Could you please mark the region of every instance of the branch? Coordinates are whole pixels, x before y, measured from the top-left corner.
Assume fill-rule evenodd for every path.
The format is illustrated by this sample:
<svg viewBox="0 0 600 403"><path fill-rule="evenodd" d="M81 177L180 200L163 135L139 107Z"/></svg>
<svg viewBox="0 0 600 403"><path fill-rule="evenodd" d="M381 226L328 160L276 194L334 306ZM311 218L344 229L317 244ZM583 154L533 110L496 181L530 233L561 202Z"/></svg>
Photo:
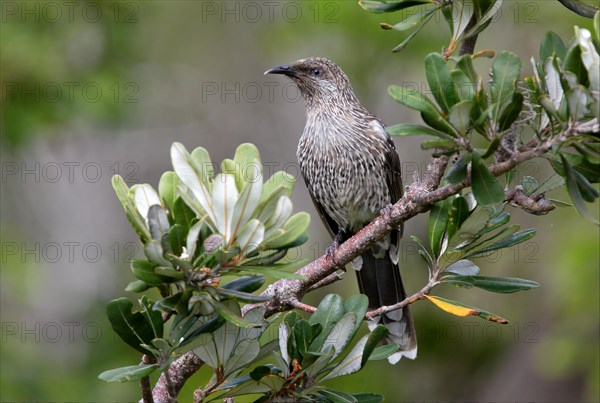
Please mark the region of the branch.
<svg viewBox="0 0 600 403"><path fill-rule="evenodd" d="M531 197L524 194L522 186L518 185L512 190L506 192L505 200L516 206L520 207L527 212L536 215L544 215L556 208L556 206L550 203L544 198L542 194Z"/></svg>
<svg viewBox="0 0 600 403"><path fill-rule="evenodd" d="M150 376L145 376L140 380L140 384L142 395L142 399L144 403L154 403L151 384L150 383ZM142 357L142 364L151 364L156 362L154 357L144 354Z"/></svg>
<svg viewBox="0 0 600 403"><path fill-rule="evenodd" d="M414 182L399 201L364 228L338 247L331 258L326 255L322 256L299 270L295 273L304 276L307 280L280 280L268 287L261 295L272 297L264 304L266 308L265 317L293 308L297 301L301 301L305 293L314 289L314 285L331 275L368 249L377 241L409 219L430 209L433 204L457 193L464 188L470 186L470 177L460 184L449 184L438 188L448 163L448 157L438 157L431 160L422 179ZM499 176L510 171L522 162L538 157L550 150L554 142L550 141L533 148L524 146L505 161L493 164L488 168L494 176ZM414 302L410 297L400 303L408 304ZM248 305L242 308L243 313L247 312L252 306ZM405 305L399 305L397 309Z"/></svg>
<svg viewBox="0 0 600 403"><path fill-rule="evenodd" d="M152 396L155 402L160 403L173 403L177 401L176 396L184 385L188 378L194 374L203 365L203 361L196 355L192 352L188 352L173 362L169 367L167 371L162 373L152 392Z"/></svg>

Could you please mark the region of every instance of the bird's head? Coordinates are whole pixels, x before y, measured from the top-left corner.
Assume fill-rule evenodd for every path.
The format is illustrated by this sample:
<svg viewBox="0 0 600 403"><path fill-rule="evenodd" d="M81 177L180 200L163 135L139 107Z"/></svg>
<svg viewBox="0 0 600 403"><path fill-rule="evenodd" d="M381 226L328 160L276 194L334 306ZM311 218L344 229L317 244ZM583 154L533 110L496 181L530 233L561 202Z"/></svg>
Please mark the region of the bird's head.
<svg viewBox="0 0 600 403"><path fill-rule="evenodd" d="M334 63L328 59L316 57L305 58L286 65L276 66L267 70L264 74L282 74L288 76L295 82L304 98L309 106L317 104L336 102L336 103L357 102L351 86L347 77L341 69Z"/></svg>

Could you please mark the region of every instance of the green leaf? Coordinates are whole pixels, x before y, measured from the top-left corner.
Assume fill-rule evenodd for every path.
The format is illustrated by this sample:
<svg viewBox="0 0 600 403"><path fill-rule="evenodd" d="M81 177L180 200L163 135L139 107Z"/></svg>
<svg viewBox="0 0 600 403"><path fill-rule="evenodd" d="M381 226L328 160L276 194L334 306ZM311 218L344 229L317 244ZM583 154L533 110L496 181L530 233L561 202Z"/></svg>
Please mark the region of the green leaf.
<svg viewBox="0 0 600 403"><path fill-rule="evenodd" d="M219 315L229 322L237 326L242 328L246 328L257 327L257 325L249 322L240 316L236 314L229 309L223 304L215 301L213 304L215 309Z"/></svg>
<svg viewBox="0 0 600 403"><path fill-rule="evenodd" d="M336 377L345 375L357 372L362 368L361 361L363 356L363 352L367 343L368 336L364 336L354 347L348 355L331 371L321 379L323 381L327 379L331 379Z"/></svg>
<svg viewBox="0 0 600 403"><path fill-rule="evenodd" d="M436 296L431 296L427 295L426 298L436 305L436 306L445 311L454 315L463 317L468 316L478 316L484 319L503 324L509 323L507 320L492 313L455 301Z"/></svg>
<svg viewBox="0 0 600 403"><path fill-rule="evenodd" d="M458 96L451 77L449 68L442 56L438 53L430 53L425 59L426 76L431 91L438 104L444 112L448 113L452 107L458 102Z"/></svg>
<svg viewBox="0 0 600 403"><path fill-rule="evenodd" d="M153 240L146 243L144 247L144 252L150 261L154 263L159 266L169 267L172 264L164 258L163 254L163 250L160 243L157 241Z"/></svg>
<svg viewBox="0 0 600 403"><path fill-rule="evenodd" d="M257 148L253 143L241 143L236 149L234 160L237 169L236 182L239 192L243 189L246 184L254 182L257 178L257 171L261 178L262 176L262 168L259 150ZM262 178L260 182L262 186Z"/></svg>
<svg viewBox="0 0 600 403"><path fill-rule="evenodd" d="M469 260L463 259L453 263L444 269L444 272L456 274L460 276L476 276L480 271L479 267Z"/></svg>
<svg viewBox="0 0 600 403"><path fill-rule="evenodd" d="M321 301L317 308L316 312L312 314L308 320L311 325L319 323L322 327L322 330L319 336L316 337L311 344L309 351L320 351L325 341L331 330L343 316L345 313L344 305L341 296L334 294L327 294Z"/></svg>
<svg viewBox="0 0 600 403"><path fill-rule="evenodd" d="M282 191L284 195L290 196L295 184L295 177L283 171L278 171L273 174L270 178L266 180L263 186L261 197L261 200L256 210L260 210L261 206L265 204L270 198Z"/></svg>
<svg viewBox="0 0 600 403"><path fill-rule="evenodd" d="M597 5L591 4L587 4L580 0L560 0L561 4L572 11L580 15L585 17L592 18L594 14L598 12L599 8Z"/></svg>
<svg viewBox="0 0 600 403"><path fill-rule="evenodd" d="M474 83L467 75L464 71L460 70L451 70L451 76L459 99L467 101L473 101L475 96L475 88Z"/></svg>
<svg viewBox="0 0 600 403"><path fill-rule="evenodd" d="M462 182L466 179L467 175L467 169L468 165L471 161L471 154L463 154L460 158L449 170L446 176L446 178L450 184L457 184Z"/></svg>
<svg viewBox="0 0 600 403"><path fill-rule="evenodd" d="M113 188L121 204L125 211L128 220L143 242L150 238L150 233L143 218L137 209L133 200L129 196L129 189L123 179L120 175L114 175L111 180Z"/></svg>
<svg viewBox="0 0 600 403"><path fill-rule="evenodd" d="M334 357L336 357L342 353L354 334L355 329L361 325L362 317L357 319L357 315L353 312L348 312L341 318L331 330L321 348L320 351L324 352L329 346L333 346L335 352Z"/></svg>
<svg viewBox="0 0 600 403"><path fill-rule="evenodd" d="M582 84L587 85L589 82L588 72L582 62L581 57L581 48L576 45L569 47L566 54L565 58L560 60L564 60L562 67L564 71L569 71L576 75L578 82Z"/></svg>
<svg viewBox="0 0 600 403"><path fill-rule="evenodd" d="M159 194L164 206L168 208L172 215L172 213L176 198L178 197L177 190L181 182L175 173L176 172L168 171L162 175L160 179L158 188Z"/></svg>
<svg viewBox="0 0 600 403"><path fill-rule="evenodd" d="M232 218L232 237L235 237L244 225L250 220L259 204L262 193L263 182L262 177L262 169L258 160L251 162L246 162L237 164L242 168L239 179L236 175L236 183L238 187L242 189L233 211ZM239 155L239 158L245 158ZM236 152L236 158L238 157ZM245 157L249 157L250 154Z"/></svg>
<svg viewBox="0 0 600 403"><path fill-rule="evenodd" d="M503 277L495 277L464 275L458 275L456 276L450 276L443 279L442 282L449 283L453 283L457 282L462 283L467 283L490 292L503 293L513 293L518 291L527 290L539 287L539 283L529 280L517 278Z"/></svg>
<svg viewBox="0 0 600 403"><path fill-rule="evenodd" d="M156 286L161 285L165 282L162 278L154 273L154 269L157 265L147 260L142 260L136 259L131 261L130 266L133 273L138 279L151 286Z"/></svg>
<svg viewBox="0 0 600 403"><path fill-rule="evenodd" d="M398 345L394 343L390 343L392 344L387 344L382 346L376 347L373 351L368 360L371 361L377 361L386 359L393 354L399 349Z"/></svg>
<svg viewBox="0 0 600 403"><path fill-rule="evenodd" d="M131 282L126 286L125 291L139 293L151 288L151 286L144 282L140 280L136 280L136 281Z"/></svg>
<svg viewBox="0 0 600 403"><path fill-rule="evenodd" d="M216 332L228 322L221 316L218 315L204 322L203 322L186 336L184 338L179 344L180 347L185 345L197 339L199 335Z"/></svg>
<svg viewBox="0 0 600 403"><path fill-rule="evenodd" d="M469 0L454 0L452 7L452 18L453 24L450 26L452 35L452 43L458 43L461 36L465 30L472 15L474 11L473 3Z"/></svg>
<svg viewBox="0 0 600 403"><path fill-rule="evenodd" d="M358 330L366 313L368 309L368 297L363 294L356 294L349 297L344 303L344 309L345 313L351 312L355 314L357 319L355 322L355 325L350 336L351 339Z"/></svg>
<svg viewBox="0 0 600 403"><path fill-rule="evenodd" d="M222 234L227 244L232 241L233 235L232 220L235 207L239 197L235 181L235 176L230 174L220 174L216 176L214 183L211 203L214 214L214 218L213 223L217 231Z"/></svg>
<svg viewBox="0 0 600 403"><path fill-rule="evenodd" d="M188 303L190 298L192 295L192 289L188 289L185 291L177 293L162 299L156 302L153 307L156 310L160 310L173 313L176 313L181 316L184 317L189 315Z"/></svg>
<svg viewBox="0 0 600 403"><path fill-rule="evenodd" d="M377 13L391 12L400 10L422 4L432 3L432 0L388 0L384 1L378 0L360 0L359 5L365 10L370 12Z"/></svg>
<svg viewBox="0 0 600 403"><path fill-rule="evenodd" d="M431 14L425 18L420 24L418 24L416 29L406 38L398 45L392 49L392 52L399 52L403 50L409 43L428 22L434 14ZM386 28L386 27L382 25L382 28Z"/></svg>
<svg viewBox="0 0 600 403"><path fill-rule="evenodd" d="M264 241L264 247L268 249L274 249L283 248L293 243L299 238L303 236L310 222L310 216L305 212L301 212L295 214L287 220L282 229L281 234Z"/></svg>
<svg viewBox="0 0 600 403"><path fill-rule="evenodd" d="M478 204L485 206L502 202L504 199L504 191L497 179L493 176L485 165L481 161L478 155L474 154L473 153L472 158L471 172L473 193Z"/></svg>
<svg viewBox="0 0 600 403"><path fill-rule="evenodd" d="M464 258L479 256L487 254L493 251L501 249L510 247L521 243L527 240L532 238L536 233L536 229L529 229L516 232L510 236L490 245L483 248L475 250L467 254Z"/></svg>
<svg viewBox="0 0 600 403"><path fill-rule="evenodd" d="M375 327L371 332L368 337L367 341L364 347L361 359L360 368L363 368L369 358L376 348L385 338L389 334L389 330L385 326L380 324Z"/></svg>
<svg viewBox="0 0 600 403"><path fill-rule="evenodd" d="M512 99L503 106L499 115L500 116L498 122L499 131L502 132L511 128L512 124L516 121L520 114L523 108L524 99L524 95L519 92L515 92L512 97Z"/></svg>
<svg viewBox="0 0 600 403"><path fill-rule="evenodd" d="M175 223L180 225L186 228L190 228L192 225L192 220L196 219L196 215L193 210L189 207L181 197L178 197L175 201L171 214L173 215Z"/></svg>
<svg viewBox="0 0 600 403"><path fill-rule="evenodd" d="M438 10L432 7L432 9L428 9L409 16L409 17L402 21L398 23L393 25L382 23L381 27L385 29L391 29L399 31L404 31L412 29L417 28L425 22L427 22L432 14Z"/></svg>
<svg viewBox="0 0 600 403"><path fill-rule="evenodd" d="M229 290L222 288L217 288L217 292L221 295L225 297L233 298L237 301L247 303L262 303L273 298L270 296L257 295L233 290Z"/></svg>
<svg viewBox="0 0 600 403"><path fill-rule="evenodd" d="M172 164L177 175L181 181L192 193L202 213L206 213L211 223L216 224L215 212L213 210L211 192L210 193L213 170L207 150L200 148L196 148L191 156L182 144L175 142L171 148L171 156ZM194 208L194 206L189 207Z"/></svg>
<svg viewBox="0 0 600 403"><path fill-rule="evenodd" d="M483 13L474 26L465 32L463 36L463 40L471 37L479 33L485 29L492 22L492 18L499 10L502 5L502 0L494 0L484 3L487 7L483 6L479 7L482 9L478 13L484 12ZM479 4L479 2L474 2L474 6L477 7ZM485 50L478 53L487 53ZM477 8L475 8L475 9L477 13Z"/></svg>
<svg viewBox="0 0 600 403"><path fill-rule="evenodd" d="M296 358L300 361L306 356L311 342L313 338L312 328L308 321L302 319L295 323L292 329L292 336L295 342L295 346L299 355L298 357L291 357Z"/></svg>
<svg viewBox="0 0 600 403"><path fill-rule="evenodd" d="M384 397L380 395L372 393L356 393L352 395L356 400L356 403L380 403L384 401Z"/></svg>
<svg viewBox="0 0 600 403"><path fill-rule="evenodd" d="M230 290L238 291L242 292L249 293L253 292L257 290L264 284L265 280L263 276L257 275L253 275L251 276L246 276L233 280L222 286L223 289Z"/></svg>
<svg viewBox="0 0 600 403"><path fill-rule="evenodd" d="M255 381L259 381L264 377L271 374L271 369L267 366L261 366L254 368L249 374L251 379Z"/></svg>
<svg viewBox="0 0 600 403"><path fill-rule="evenodd" d="M574 122L578 122L583 118L590 113L588 106L588 99L586 90L583 86L579 85L569 90L566 94L566 98L568 106L569 114L571 118Z"/></svg>
<svg viewBox="0 0 600 403"><path fill-rule="evenodd" d="M407 124L399 124L385 128L387 133L393 136L402 136L425 135L434 136L443 139L448 140L452 140L453 138L447 134L424 126L419 125Z"/></svg>
<svg viewBox="0 0 600 403"><path fill-rule="evenodd" d="M481 159L484 159L492 156L498 148L499 147L501 142L500 137L494 137L490 143L489 143L487 148L483 154L481 155Z"/></svg>
<svg viewBox="0 0 600 403"><path fill-rule="evenodd" d="M431 115L441 115L440 111L436 107L428 97L416 90L412 88L396 86L395 84L388 87L388 92L391 97L398 102L412 109Z"/></svg>
<svg viewBox="0 0 600 403"><path fill-rule="evenodd" d="M473 102L464 100L459 102L452 106L450 110L448 119L450 123L456 130L458 134L464 137L470 127L470 121L471 111L473 107Z"/></svg>
<svg viewBox="0 0 600 403"><path fill-rule="evenodd" d="M388 87L388 92L391 97L398 102L410 108L421 112L425 119L427 124L437 129L447 133L454 134L454 129L443 117L441 113L429 98L413 88L403 87L393 85Z"/></svg>
<svg viewBox="0 0 600 403"><path fill-rule="evenodd" d="M305 261L304 260L297 262L292 262L288 264L264 265L266 266L254 265L245 265L239 266L240 273L245 273L247 272L253 275L262 275L276 279L288 279L301 280L305 281L307 278L304 276L284 271L283 270L290 267L296 266L300 263L301 266Z"/></svg>
<svg viewBox="0 0 600 403"><path fill-rule="evenodd" d="M566 176L567 189L570 197L578 212L586 219L600 226L600 221L591 214L587 208L584 201L579 187L576 180L575 172L567 159L563 154L559 154L562 162Z"/></svg>
<svg viewBox="0 0 600 403"><path fill-rule="evenodd" d="M107 306L107 315L113 329L123 341L141 353L152 355L150 351L140 346L142 344L150 344L152 340L163 336L163 323L160 311L151 310L153 303L144 295L140 302L143 311L132 312L133 304L129 299L123 297L110 301Z"/></svg>
<svg viewBox="0 0 600 403"><path fill-rule="evenodd" d="M356 399L352 395L348 393L326 389L321 389L318 393L325 397L327 402L336 403L356 403Z"/></svg>
<svg viewBox="0 0 600 403"><path fill-rule="evenodd" d="M474 68L472 60L473 60L473 56L469 54L465 54L460 57L456 65L457 69L465 74L469 79L474 87L477 82L479 76ZM462 78L461 81L462 83Z"/></svg>
<svg viewBox="0 0 600 403"><path fill-rule="evenodd" d="M356 403L356 399L350 393L342 392L337 390L325 389L321 389L318 393L325 397L325 401L333 403Z"/></svg>
<svg viewBox="0 0 600 403"><path fill-rule="evenodd" d="M155 204L150 206L147 213L148 225L152 238L156 241L161 242L163 238L163 235L167 234L169 230L169 224L166 212L162 206L157 204ZM167 248L170 245L166 245Z"/></svg>
<svg viewBox="0 0 600 403"><path fill-rule="evenodd" d="M169 228L168 235L169 245L171 250L173 254L177 256L181 256L183 249L186 245L186 240L187 232L186 228L179 224L175 224Z"/></svg>
<svg viewBox="0 0 600 403"><path fill-rule="evenodd" d="M500 107L511 99L515 90L516 84L520 76L521 62L517 55L504 51L498 54L492 66L492 87L490 88L492 101L495 105L493 115L495 121L498 121L500 109Z"/></svg>
<svg viewBox="0 0 600 403"><path fill-rule="evenodd" d="M463 235L465 240L454 247L457 250L462 250L472 246L472 244L485 234L490 232L508 223L510 219L510 214L506 212L500 211L491 216L484 209L476 209L475 212L470 215L464 226L467 230Z"/></svg>
<svg viewBox="0 0 600 403"><path fill-rule="evenodd" d="M448 213L448 219L447 232L448 240L452 240L453 236L456 234L470 214L468 204L466 200L462 195L452 199L452 204Z"/></svg>
<svg viewBox="0 0 600 403"><path fill-rule="evenodd" d="M544 60L555 55L561 59L565 61L566 47L560 36L553 32L549 30L546 34L542 40L540 47L540 60Z"/></svg>
<svg viewBox="0 0 600 403"><path fill-rule="evenodd" d="M328 347L323 349L320 356L311 364L306 367L305 372L307 377L314 377L318 375L322 372L326 371L325 367L326 368L331 362L334 358L335 353L335 349L333 345L329 345Z"/></svg>
<svg viewBox="0 0 600 403"><path fill-rule="evenodd" d="M237 235L235 242L237 247L241 252L242 254L247 255L259 248L265 237L265 226L257 219L251 219L242 227L236 235Z"/></svg>
<svg viewBox="0 0 600 403"><path fill-rule="evenodd" d="M149 364L151 365L141 364L143 365L138 365L123 367L105 371L100 374L98 378L107 382L125 382L136 381L141 379L151 374L158 368L158 364Z"/></svg>
<svg viewBox="0 0 600 403"><path fill-rule="evenodd" d="M446 230L448 219L448 213L453 201L450 197L446 199L436 203L432 207L429 216L429 226L428 232L430 248L433 252L434 257L438 257L443 254L442 247L442 239Z"/></svg>

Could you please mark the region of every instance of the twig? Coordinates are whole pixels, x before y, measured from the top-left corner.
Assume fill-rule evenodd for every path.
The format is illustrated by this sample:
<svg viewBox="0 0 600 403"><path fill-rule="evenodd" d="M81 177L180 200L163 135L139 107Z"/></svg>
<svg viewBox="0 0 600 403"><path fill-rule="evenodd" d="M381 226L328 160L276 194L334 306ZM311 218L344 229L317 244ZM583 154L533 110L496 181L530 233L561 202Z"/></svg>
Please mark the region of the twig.
<svg viewBox="0 0 600 403"><path fill-rule="evenodd" d="M192 352L188 352L180 357L171 364L167 371L169 376L170 382L168 382L165 373L161 374L161 375L152 392L154 401L158 403L173 403L177 401L176 396L184 385L188 378L192 375L203 365L203 361L196 355Z"/></svg>
<svg viewBox="0 0 600 403"><path fill-rule="evenodd" d="M477 40L479 34L475 34L463 41L463 42L459 51L459 55L469 54L473 54ZM473 13L470 19L465 28L464 32L468 32L471 29L477 24L478 20L476 13Z"/></svg>
<svg viewBox="0 0 600 403"><path fill-rule="evenodd" d="M305 304L297 300L291 302L291 306L297 309L299 309L307 312L312 313L316 312L317 308L307 304Z"/></svg>
<svg viewBox="0 0 600 403"><path fill-rule="evenodd" d="M324 287L342 279L342 274L337 272L335 272L321 280L316 283L307 289L307 293L308 292Z"/></svg>
<svg viewBox="0 0 600 403"><path fill-rule="evenodd" d="M152 388L149 376L145 376L140 380L140 384L142 395L142 399L144 403L154 403ZM142 364L152 364L157 361L152 357L145 354L142 357Z"/></svg>
<svg viewBox="0 0 600 403"><path fill-rule="evenodd" d="M522 186L518 185L512 190L506 191L505 200L516 206L520 207L527 212L536 215L544 215L556 208L556 206L550 203L541 195L537 195L533 197L530 197L524 194Z"/></svg>

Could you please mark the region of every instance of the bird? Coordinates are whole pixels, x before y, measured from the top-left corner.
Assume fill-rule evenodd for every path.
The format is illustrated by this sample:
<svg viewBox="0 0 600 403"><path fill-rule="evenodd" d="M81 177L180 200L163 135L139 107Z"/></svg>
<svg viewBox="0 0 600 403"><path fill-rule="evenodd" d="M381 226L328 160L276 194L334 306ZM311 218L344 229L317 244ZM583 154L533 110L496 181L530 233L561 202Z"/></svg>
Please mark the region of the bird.
<svg viewBox="0 0 600 403"><path fill-rule="evenodd" d="M377 217L381 212L402 197L401 164L394 143L385 130L384 124L361 104L355 94L347 76L338 65L328 59L320 57L310 57L268 69L264 74L279 74L287 76L296 84L306 104L306 123L298 144L297 157L301 173L316 209L333 240L332 246L326 251L331 257L335 247L352 236ZM368 297L369 309L392 305L407 298L398 266L400 239L403 231L401 225L351 263L356 272L360 292ZM403 357L415 360L417 352L416 334L409 306L405 305L402 309L389 312L368 321L369 328L373 329L380 322L390 331L384 342L398 344L399 349L387 359L394 365Z"/></svg>

